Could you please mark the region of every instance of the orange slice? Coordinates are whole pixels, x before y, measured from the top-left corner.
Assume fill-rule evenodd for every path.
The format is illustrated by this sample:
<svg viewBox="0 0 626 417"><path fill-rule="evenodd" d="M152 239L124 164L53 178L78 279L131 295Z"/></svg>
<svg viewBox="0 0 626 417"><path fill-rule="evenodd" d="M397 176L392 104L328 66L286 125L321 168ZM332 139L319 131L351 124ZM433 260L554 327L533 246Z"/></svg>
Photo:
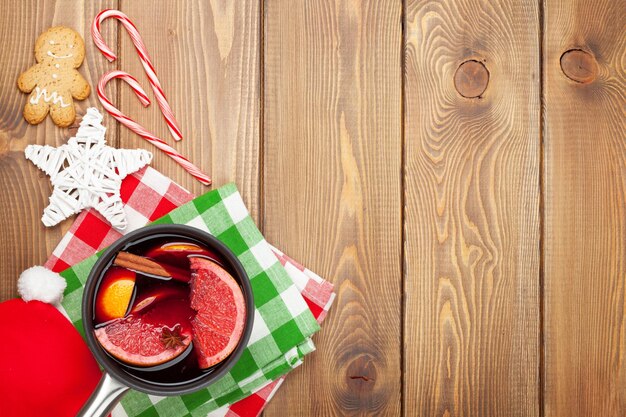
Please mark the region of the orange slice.
<svg viewBox="0 0 626 417"><path fill-rule="evenodd" d="M115 267L111 267L106 273L101 282L98 291L96 299L95 311L96 321L101 323L124 317L131 301L135 285L135 273L124 268Z"/></svg>

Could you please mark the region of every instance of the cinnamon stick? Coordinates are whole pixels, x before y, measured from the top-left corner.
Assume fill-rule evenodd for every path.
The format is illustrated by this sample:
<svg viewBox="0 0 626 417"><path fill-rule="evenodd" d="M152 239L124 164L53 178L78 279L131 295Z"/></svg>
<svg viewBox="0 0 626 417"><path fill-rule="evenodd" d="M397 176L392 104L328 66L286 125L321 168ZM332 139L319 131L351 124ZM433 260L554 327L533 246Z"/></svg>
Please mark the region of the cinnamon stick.
<svg viewBox="0 0 626 417"><path fill-rule="evenodd" d="M171 277L170 273L158 263L144 257L123 251L118 253L113 263L115 265L143 273L164 277Z"/></svg>

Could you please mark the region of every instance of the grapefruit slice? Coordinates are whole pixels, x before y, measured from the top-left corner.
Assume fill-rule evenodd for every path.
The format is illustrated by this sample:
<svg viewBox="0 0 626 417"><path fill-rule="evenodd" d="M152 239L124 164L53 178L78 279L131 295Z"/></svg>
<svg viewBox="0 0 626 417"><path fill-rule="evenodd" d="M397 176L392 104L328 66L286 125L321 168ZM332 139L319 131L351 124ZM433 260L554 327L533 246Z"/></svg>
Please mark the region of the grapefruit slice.
<svg viewBox="0 0 626 417"><path fill-rule="evenodd" d="M101 323L123 317L127 311L134 291L136 276L135 272L119 267L110 267L107 271L101 282L97 295L95 306L95 316L96 322Z"/></svg>
<svg viewBox="0 0 626 417"><path fill-rule="evenodd" d="M189 307L188 299L167 299L157 304L143 315L130 315L124 318L116 320L105 326L95 330L95 336L103 348L111 355L126 364L143 367L147 367L159 365L175 359L188 348L193 338L190 322L193 312Z"/></svg>
<svg viewBox="0 0 626 417"><path fill-rule="evenodd" d="M196 315L192 322L192 326L194 337L194 347L197 353L199 368L205 369L215 365L228 357L234 350L242 336L246 317L246 307L242 291L236 281L227 271L217 264L205 258L191 257L190 261L192 273L192 278L190 282L191 290L190 296L192 309L196 311Z"/></svg>

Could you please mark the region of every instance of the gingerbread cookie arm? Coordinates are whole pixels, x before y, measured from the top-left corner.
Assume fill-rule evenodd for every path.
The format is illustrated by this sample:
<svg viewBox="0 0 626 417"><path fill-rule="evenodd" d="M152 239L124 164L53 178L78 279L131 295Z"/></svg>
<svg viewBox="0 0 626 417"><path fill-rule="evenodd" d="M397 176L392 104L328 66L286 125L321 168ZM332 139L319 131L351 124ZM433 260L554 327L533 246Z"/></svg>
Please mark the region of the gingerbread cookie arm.
<svg viewBox="0 0 626 417"><path fill-rule="evenodd" d="M88 83L77 70L73 69L73 78L74 82L71 84L70 91L72 97L78 100L84 100L89 96L90 92L90 86Z"/></svg>
<svg viewBox="0 0 626 417"><path fill-rule="evenodd" d="M21 74L20 75L17 82L18 87L22 92L29 93L35 88L39 80L39 70L40 64L36 64Z"/></svg>

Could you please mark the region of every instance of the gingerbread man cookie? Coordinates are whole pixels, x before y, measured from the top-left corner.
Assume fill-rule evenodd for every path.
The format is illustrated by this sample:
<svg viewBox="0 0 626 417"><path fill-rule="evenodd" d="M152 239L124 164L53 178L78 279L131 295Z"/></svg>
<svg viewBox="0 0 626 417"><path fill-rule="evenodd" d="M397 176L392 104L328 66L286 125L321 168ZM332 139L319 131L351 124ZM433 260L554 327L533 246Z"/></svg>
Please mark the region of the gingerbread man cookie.
<svg viewBox="0 0 626 417"><path fill-rule="evenodd" d="M31 93L23 111L25 119L32 124L37 124L43 121L49 112L54 123L60 127L67 127L74 122L76 115L73 99L83 100L90 95L90 86L76 69L82 64L85 54L85 47L83 39L76 31L66 27L58 26L49 29L39 36L35 44L34 50L37 63L21 74L18 80L18 88L25 93Z"/></svg>

